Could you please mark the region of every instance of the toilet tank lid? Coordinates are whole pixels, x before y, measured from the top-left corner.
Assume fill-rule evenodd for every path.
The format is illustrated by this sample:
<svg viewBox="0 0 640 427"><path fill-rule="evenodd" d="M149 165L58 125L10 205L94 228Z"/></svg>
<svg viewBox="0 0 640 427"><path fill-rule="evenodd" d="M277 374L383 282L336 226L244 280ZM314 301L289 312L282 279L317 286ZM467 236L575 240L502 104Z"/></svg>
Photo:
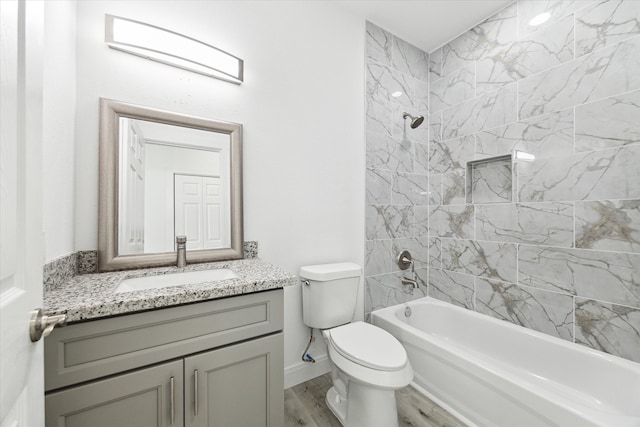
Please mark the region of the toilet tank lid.
<svg viewBox="0 0 640 427"><path fill-rule="evenodd" d="M358 264L347 262L337 263L317 265L304 266L300 268L300 277L310 280L319 281L325 281L360 276L361 272L361 268Z"/></svg>

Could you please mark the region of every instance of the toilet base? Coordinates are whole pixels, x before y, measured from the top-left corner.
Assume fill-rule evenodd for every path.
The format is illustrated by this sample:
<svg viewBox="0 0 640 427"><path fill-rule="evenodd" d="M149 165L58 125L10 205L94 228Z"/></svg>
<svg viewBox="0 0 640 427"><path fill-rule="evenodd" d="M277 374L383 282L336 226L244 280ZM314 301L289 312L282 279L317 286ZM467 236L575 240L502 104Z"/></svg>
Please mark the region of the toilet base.
<svg viewBox="0 0 640 427"><path fill-rule="evenodd" d="M326 403L330 409L343 426L348 427L398 427L397 409L394 390L384 389L376 389L350 380L348 387L348 397L346 400L340 397L334 387L330 388L326 396Z"/></svg>
<svg viewBox="0 0 640 427"><path fill-rule="evenodd" d="M340 422L344 426L345 426L347 411L347 401L339 396L335 388L336 387L331 387L328 391L326 395L326 401L327 405L332 412Z"/></svg>

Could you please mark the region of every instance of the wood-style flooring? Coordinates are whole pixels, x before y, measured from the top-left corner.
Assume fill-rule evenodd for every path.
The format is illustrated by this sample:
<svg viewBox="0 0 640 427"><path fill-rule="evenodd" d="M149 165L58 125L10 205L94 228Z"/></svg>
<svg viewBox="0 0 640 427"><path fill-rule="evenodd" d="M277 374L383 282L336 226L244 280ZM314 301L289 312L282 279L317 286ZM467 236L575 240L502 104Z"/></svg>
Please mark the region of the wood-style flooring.
<svg viewBox="0 0 640 427"><path fill-rule="evenodd" d="M341 427L340 423L325 403L325 394L331 386L331 374L327 374L285 390L285 426ZM464 427L465 425L455 418L445 410L418 392L410 386L396 391L396 398L398 410L399 427Z"/></svg>

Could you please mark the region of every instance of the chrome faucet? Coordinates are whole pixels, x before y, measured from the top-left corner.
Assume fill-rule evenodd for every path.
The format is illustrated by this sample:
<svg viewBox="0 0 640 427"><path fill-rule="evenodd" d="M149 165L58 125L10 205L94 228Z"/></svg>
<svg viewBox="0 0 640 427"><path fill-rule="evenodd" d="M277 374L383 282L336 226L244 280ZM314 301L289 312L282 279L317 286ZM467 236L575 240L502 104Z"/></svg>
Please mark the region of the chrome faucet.
<svg viewBox="0 0 640 427"><path fill-rule="evenodd" d="M402 276L401 283L404 285L410 285L415 289L419 287L418 283L416 280L408 278L409 277L404 276L403 278ZM414 274L414 279L415 277L415 272Z"/></svg>
<svg viewBox="0 0 640 427"><path fill-rule="evenodd" d="M405 250L398 255L397 261L398 265L402 270L406 270L407 268L411 267L411 272L413 279L406 276L401 277L401 283L404 285L411 285L415 289L419 287L416 277L414 262L413 263L412 257L409 251Z"/></svg>
<svg viewBox="0 0 640 427"><path fill-rule="evenodd" d="M187 236L176 236L177 258L177 264L176 264L178 268L182 268L186 266L186 248Z"/></svg>

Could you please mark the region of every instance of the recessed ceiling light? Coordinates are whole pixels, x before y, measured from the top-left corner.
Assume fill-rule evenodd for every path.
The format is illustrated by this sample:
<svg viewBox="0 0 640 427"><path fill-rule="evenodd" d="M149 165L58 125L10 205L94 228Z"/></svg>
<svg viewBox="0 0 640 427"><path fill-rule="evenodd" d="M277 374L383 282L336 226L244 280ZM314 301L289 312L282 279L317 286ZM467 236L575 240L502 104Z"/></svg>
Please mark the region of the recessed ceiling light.
<svg viewBox="0 0 640 427"><path fill-rule="evenodd" d="M549 20L549 19L551 15L547 11L536 16L529 21L529 25L532 26L537 26L542 24Z"/></svg>
<svg viewBox="0 0 640 427"><path fill-rule="evenodd" d="M403 95L404 94L400 91L396 91L391 94L391 96L397 98Z"/></svg>

